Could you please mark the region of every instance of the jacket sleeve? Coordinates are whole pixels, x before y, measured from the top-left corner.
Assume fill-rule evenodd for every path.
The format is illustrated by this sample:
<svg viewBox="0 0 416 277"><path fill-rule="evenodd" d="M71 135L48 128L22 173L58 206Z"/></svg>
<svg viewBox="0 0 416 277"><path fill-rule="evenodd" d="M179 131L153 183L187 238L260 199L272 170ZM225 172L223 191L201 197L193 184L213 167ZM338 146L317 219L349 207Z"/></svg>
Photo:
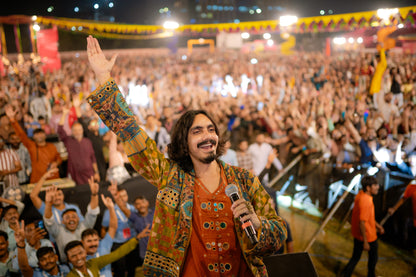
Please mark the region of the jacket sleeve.
<svg viewBox="0 0 416 277"><path fill-rule="evenodd" d="M88 101L92 107L103 121L123 142L125 151L128 157L130 162L137 172L155 186L161 185L164 173L170 168L170 163L158 149L154 140L150 139L144 130L140 128L133 113L129 108L123 96L119 90L113 79L109 79L105 84L99 87L88 97Z"/></svg>
<svg viewBox="0 0 416 277"><path fill-rule="evenodd" d="M247 195L252 204L255 211L261 222L261 226L257 233L258 243L254 246L250 244L247 237L243 236L244 243L246 249L246 253L250 255L261 256L273 254L282 246L287 237L286 223L281 217L277 215L271 204L271 199L269 195L265 190L258 179L248 172L247 175Z"/></svg>
<svg viewBox="0 0 416 277"><path fill-rule="evenodd" d="M133 238L128 241L121 246L116 250L112 252L111 253L98 258L91 260L95 262L100 270L102 268L106 265L118 260L126 255L135 249L138 243L137 239Z"/></svg>

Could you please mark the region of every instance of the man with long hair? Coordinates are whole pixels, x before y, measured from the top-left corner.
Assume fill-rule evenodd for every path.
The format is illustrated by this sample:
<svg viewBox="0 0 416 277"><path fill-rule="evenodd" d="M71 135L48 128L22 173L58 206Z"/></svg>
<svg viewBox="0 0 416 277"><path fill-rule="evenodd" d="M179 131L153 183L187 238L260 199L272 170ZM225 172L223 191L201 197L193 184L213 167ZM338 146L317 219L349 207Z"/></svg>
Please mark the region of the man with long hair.
<svg viewBox="0 0 416 277"><path fill-rule="evenodd" d="M262 187L258 179L246 170L228 165L217 159L224 153L224 144L217 126L208 113L202 110L189 110L181 116L172 130L171 142L168 146L169 160L159 151L156 144L139 126L110 74L116 58L106 59L96 39L89 35L87 51L89 61L100 85L95 92L88 97L88 101L106 125L123 141L125 150L133 167L152 184L158 188L154 218L143 268L145 276L211 276L215 274L226 274L230 276L267 276L267 271L262 260L263 256L273 253L280 248L286 237L286 228L282 219L277 216L270 203L268 194ZM257 242L251 242L244 232L241 222L248 224L249 219L256 232ZM225 188L230 184L234 184L241 198L232 203L225 193Z"/></svg>

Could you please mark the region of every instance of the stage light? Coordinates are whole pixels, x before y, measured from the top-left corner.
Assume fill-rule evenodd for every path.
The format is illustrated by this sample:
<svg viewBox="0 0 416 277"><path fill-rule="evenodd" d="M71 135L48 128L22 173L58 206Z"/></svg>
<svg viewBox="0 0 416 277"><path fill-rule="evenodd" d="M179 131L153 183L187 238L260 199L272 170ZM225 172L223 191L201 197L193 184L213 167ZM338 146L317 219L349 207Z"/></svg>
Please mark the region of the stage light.
<svg viewBox="0 0 416 277"><path fill-rule="evenodd" d="M269 33L264 33L263 36L263 38L267 40L271 38L271 34Z"/></svg>
<svg viewBox="0 0 416 277"><path fill-rule="evenodd" d="M241 37L244 39L246 39L250 38L250 34L246 32L242 32L244 33L241 33Z"/></svg>
<svg viewBox="0 0 416 277"><path fill-rule="evenodd" d="M76 27L74 26L72 26L71 29L72 31L76 31Z"/></svg>
<svg viewBox="0 0 416 277"><path fill-rule="evenodd" d="M397 9L399 8L395 8L391 9L378 9L377 12L377 16L381 19L385 20L389 20L390 16L397 14L399 10Z"/></svg>
<svg viewBox="0 0 416 277"><path fill-rule="evenodd" d="M333 10L329 10L328 13L329 14L333 14Z"/></svg>
<svg viewBox="0 0 416 277"><path fill-rule="evenodd" d="M35 23L33 26L33 28L37 33L40 29L40 26L39 25Z"/></svg>
<svg viewBox="0 0 416 277"><path fill-rule="evenodd" d="M82 31L83 29L82 25L81 27L80 25L78 28L78 31Z"/></svg>
<svg viewBox="0 0 416 277"><path fill-rule="evenodd" d="M53 11L55 9L53 8L55 7L51 6L47 8L47 12L49 12L49 13Z"/></svg>
<svg viewBox="0 0 416 277"><path fill-rule="evenodd" d="M74 12L77 12L75 13L79 12L79 7L75 7L74 10Z"/></svg>
<svg viewBox="0 0 416 277"><path fill-rule="evenodd" d="M346 39L343 37L336 37L333 39L333 43L337 45L342 45L346 43Z"/></svg>
<svg viewBox="0 0 416 277"><path fill-rule="evenodd" d="M37 16L35 15L33 15L31 19L33 20L31 21L36 21L37 20Z"/></svg>
<svg viewBox="0 0 416 277"><path fill-rule="evenodd" d="M294 24L298 21L298 17L296 16L291 15L288 15L284 16L280 16L279 23L280 26L286 27Z"/></svg>
<svg viewBox="0 0 416 277"><path fill-rule="evenodd" d="M404 28L404 24L400 23L400 25L399 23L397 27L400 28L398 29Z"/></svg>
<svg viewBox="0 0 416 277"><path fill-rule="evenodd" d="M113 8L114 7L114 3L112 2L111 2L108 4L109 8Z"/></svg>
<svg viewBox="0 0 416 277"><path fill-rule="evenodd" d="M257 10L256 8L256 13L259 14L263 11L259 8Z"/></svg>
<svg viewBox="0 0 416 277"><path fill-rule="evenodd" d="M324 10L320 10L320 15L324 15L325 13L325 11Z"/></svg>
<svg viewBox="0 0 416 277"><path fill-rule="evenodd" d="M259 61L255 58L252 58L250 61L251 64L257 64L258 62Z"/></svg>
<svg viewBox="0 0 416 277"><path fill-rule="evenodd" d="M99 4L97 3L96 2L93 6L94 9L99 9Z"/></svg>
<svg viewBox="0 0 416 277"><path fill-rule="evenodd" d="M250 10L249 12L250 14L254 14L256 12L254 10Z"/></svg>
<svg viewBox="0 0 416 277"><path fill-rule="evenodd" d="M359 44L363 43L363 38L362 37L358 37L357 40L358 45Z"/></svg>
<svg viewBox="0 0 416 277"><path fill-rule="evenodd" d="M199 38L198 41L200 44L203 44L205 40L204 38Z"/></svg>
<svg viewBox="0 0 416 277"><path fill-rule="evenodd" d="M350 44L354 43L354 38L350 37L349 39L348 37L348 41Z"/></svg>
<svg viewBox="0 0 416 277"><path fill-rule="evenodd" d="M174 21L166 21L165 23L164 21L163 27L166 29L170 30L174 30L178 28L179 27L179 23Z"/></svg>
<svg viewBox="0 0 416 277"><path fill-rule="evenodd" d="M270 40L267 40L267 45L269 46L273 46L274 42L272 39L268 39Z"/></svg>

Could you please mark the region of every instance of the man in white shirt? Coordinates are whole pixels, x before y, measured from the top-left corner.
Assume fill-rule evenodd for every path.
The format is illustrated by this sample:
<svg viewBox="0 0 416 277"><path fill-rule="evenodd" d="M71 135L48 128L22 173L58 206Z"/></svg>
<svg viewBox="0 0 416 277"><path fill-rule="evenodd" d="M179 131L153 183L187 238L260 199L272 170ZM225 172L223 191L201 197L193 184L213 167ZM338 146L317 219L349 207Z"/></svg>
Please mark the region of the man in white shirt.
<svg viewBox="0 0 416 277"><path fill-rule="evenodd" d="M95 183L92 176L89 181L91 192L91 199L87 209L84 221L81 222L75 209L67 209L62 214L62 225L55 221L52 212L52 207L57 188L54 186L49 187L46 192L45 199L45 212L43 217L45 226L51 235L55 238L61 258L61 262L66 262L66 257L64 251L66 244L74 240L81 240L81 233L88 228L93 228L97 217L100 211L98 204L98 195L99 187L97 183Z"/></svg>
<svg viewBox="0 0 416 277"><path fill-rule="evenodd" d="M248 151L251 155L253 159L253 170L254 174L258 176L266 166L269 154L270 154L272 150L272 146L269 144L265 142L265 135L260 133L256 137L256 142L250 145L248 149ZM278 170L281 170L283 167L280 161L276 158L273 162L273 163Z"/></svg>

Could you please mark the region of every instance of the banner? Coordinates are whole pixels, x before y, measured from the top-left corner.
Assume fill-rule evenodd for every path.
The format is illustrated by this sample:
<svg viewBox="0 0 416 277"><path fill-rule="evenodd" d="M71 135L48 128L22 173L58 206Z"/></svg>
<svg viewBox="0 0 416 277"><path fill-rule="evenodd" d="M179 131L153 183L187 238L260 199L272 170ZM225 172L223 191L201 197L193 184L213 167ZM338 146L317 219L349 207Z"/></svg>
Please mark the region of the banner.
<svg viewBox="0 0 416 277"><path fill-rule="evenodd" d="M56 26L52 27L54 28L48 29L44 29L37 32L37 47L38 53L41 58L41 61L43 65L42 69L45 72L60 69L61 67L61 62L58 50L58 30Z"/></svg>

